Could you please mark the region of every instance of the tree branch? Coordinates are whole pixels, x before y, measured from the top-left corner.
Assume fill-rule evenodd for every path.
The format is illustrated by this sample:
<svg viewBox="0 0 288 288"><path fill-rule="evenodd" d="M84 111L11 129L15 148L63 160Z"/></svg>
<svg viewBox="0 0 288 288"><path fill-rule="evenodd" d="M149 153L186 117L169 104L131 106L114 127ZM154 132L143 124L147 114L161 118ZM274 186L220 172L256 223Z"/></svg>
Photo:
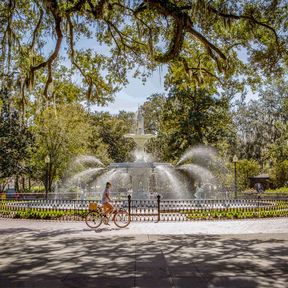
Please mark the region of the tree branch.
<svg viewBox="0 0 288 288"><path fill-rule="evenodd" d="M104 10L104 4L108 1L106 0L99 0L99 3L98 4L94 6L91 0L87 0L88 3L91 9L91 11L93 15L96 19L100 19L102 18L104 13L103 14Z"/></svg>
<svg viewBox="0 0 288 288"><path fill-rule="evenodd" d="M166 17L171 16L175 21L176 28L173 39L171 41L169 46L170 48L165 54L168 60L168 61L179 56L179 54L182 48L181 37L183 40L186 32L190 33L196 40L202 43L205 47L209 55L216 61L218 67L221 71L221 68L219 62L218 56L224 60L226 60L226 57L222 51L213 44L203 35L194 29L192 21L190 17L187 13L183 11L183 7L179 7L171 1L161 0L158 1L154 0L144 0L144 2L135 10L137 13L141 12L149 7L157 10L161 14Z"/></svg>
<svg viewBox="0 0 288 288"><path fill-rule="evenodd" d="M210 76L217 79L222 85L223 83L219 77L209 71L205 68L201 67L199 67L200 65L200 61L198 64L198 67L189 67L188 63L186 59L182 57L179 58L179 59L182 63L187 74L188 72L188 75L190 70L191 72L191 70L204 72Z"/></svg>
<svg viewBox="0 0 288 288"><path fill-rule="evenodd" d="M182 46L184 38L185 33L184 32L185 25L184 21L185 19L181 18L183 19L179 19L179 21L175 21L174 34L171 41L170 42L170 46L167 52L161 55L155 57L155 60L160 62L165 63L171 60L176 58L180 53Z"/></svg>
<svg viewBox="0 0 288 288"><path fill-rule="evenodd" d="M72 64L76 67L87 82L89 86L87 92L87 98L90 99L91 97L92 88L92 84L93 84L91 76L87 75L76 61L75 59L74 40L74 27L71 19L69 14L67 13L66 17L67 17L68 24L69 30L69 40L71 52L71 58Z"/></svg>
<svg viewBox="0 0 288 288"><path fill-rule="evenodd" d="M30 46L30 50L33 50L35 45L36 40L38 36L39 30L41 25L44 12L43 11L41 7L39 7L40 13L39 19L35 28L33 32L33 35L32 40Z"/></svg>
<svg viewBox="0 0 288 288"><path fill-rule="evenodd" d="M279 46L278 36L274 28L263 22L261 22L254 18L254 17L251 12L251 15L240 15L230 14L224 13L210 6L208 6L208 9L215 14L224 18L230 18L238 20L241 19L245 19L253 22L268 29L273 32L277 45Z"/></svg>
<svg viewBox="0 0 288 288"><path fill-rule="evenodd" d="M82 7L86 4L86 0L80 0L76 1L76 3L68 9L65 10L66 14L69 14L75 12L80 11Z"/></svg>
<svg viewBox="0 0 288 288"><path fill-rule="evenodd" d="M52 64L57 57L59 53L62 42L63 36L61 29L62 17L59 12L57 1L58 0L47 0L45 1L48 11L49 9L52 14L54 19L55 25L55 29L57 37L57 39L53 53L50 56L47 60L41 63L36 66L32 66L30 70L30 81L33 81L35 71L36 71L47 66L48 68L48 75L44 90L44 95L47 99L48 97L48 88L53 79L52 76Z"/></svg>

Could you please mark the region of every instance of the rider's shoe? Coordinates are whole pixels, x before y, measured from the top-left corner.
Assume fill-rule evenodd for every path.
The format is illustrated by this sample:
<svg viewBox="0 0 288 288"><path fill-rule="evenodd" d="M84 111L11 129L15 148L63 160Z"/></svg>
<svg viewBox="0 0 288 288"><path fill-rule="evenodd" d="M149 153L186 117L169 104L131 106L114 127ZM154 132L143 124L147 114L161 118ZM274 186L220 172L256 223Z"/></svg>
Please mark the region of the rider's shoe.
<svg viewBox="0 0 288 288"><path fill-rule="evenodd" d="M104 224L110 226L109 222L109 218L105 215L103 221Z"/></svg>

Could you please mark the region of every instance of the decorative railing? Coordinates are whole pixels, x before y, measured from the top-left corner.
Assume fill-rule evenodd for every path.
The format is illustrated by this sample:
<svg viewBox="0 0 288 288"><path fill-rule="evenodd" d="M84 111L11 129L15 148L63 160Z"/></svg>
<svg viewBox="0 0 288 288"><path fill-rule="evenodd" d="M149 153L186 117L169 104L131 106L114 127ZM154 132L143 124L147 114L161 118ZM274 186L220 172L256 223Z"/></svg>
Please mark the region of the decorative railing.
<svg viewBox="0 0 288 288"><path fill-rule="evenodd" d="M288 200L270 199L269 200L256 198L256 199L211 200L162 200L159 196L155 199L147 200L133 200L129 195L126 199L114 201L116 207L121 207L125 209L129 212L132 221L183 221L202 220L225 219L241 219L252 218L275 217L288 217ZM88 212L89 203L98 201L82 200L2 200L0 203L0 218L17 218L40 219L66 221L70 220L75 221L79 221L83 220Z"/></svg>

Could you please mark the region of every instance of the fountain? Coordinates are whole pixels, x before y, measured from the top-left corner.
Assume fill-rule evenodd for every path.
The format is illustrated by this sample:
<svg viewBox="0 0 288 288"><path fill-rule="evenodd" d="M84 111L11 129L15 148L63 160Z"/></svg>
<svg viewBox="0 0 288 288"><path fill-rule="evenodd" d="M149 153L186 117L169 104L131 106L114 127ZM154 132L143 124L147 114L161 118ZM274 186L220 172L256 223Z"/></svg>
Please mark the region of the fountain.
<svg viewBox="0 0 288 288"><path fill-rule="evenodd" d="M132 138L136 144L136 148L134 154L136 159L135 162L117 163L112 163L109 165L109 169L122 169L123 172L129 174L129 179L130 183L124 183L130 187L129 191L133 199L149 199L157 196L155 184L155 169L159 166L165 166L167 167L172 166L168 163L158 163L150 161L150 155L145 152L145 145L147 141L156 136L151 134L145 134L144 127L144 119L141 108L139 108L136 114L136 122L135 129L134 133L124 135L125 138Z"/></svg>
<svg viewBox="0 0 288 288"><path fill-rule="evenodd" d="M96 158L92 156L81 156L75 159L72 166L78 167L84 163L89 164L89 167L69 178L68 184L78 188L77 199L100 198L105 184L108 181L112 182L114 195L119 198L125 197L129 194L135 199L155 199L158 194L165 199L175 198L180 199L227 199L227 193L222 195L217 188L217 183L216 178L211 171L211 165L218 165L216 169L220 171L224 166L217 159L217 154L213 149L206 146L200 146L189 149L185 152L175 166L169 163L162 163L153 161L152 156L145 151L145 146L148 140L156 136L150 134L146 134L144 128L144 118L140 107L135 114L134 132L123 136L126 138L130 138L134 140L136 144L136 148L134 152L135 162L130 162L112 163L106 167Z"/></svg>

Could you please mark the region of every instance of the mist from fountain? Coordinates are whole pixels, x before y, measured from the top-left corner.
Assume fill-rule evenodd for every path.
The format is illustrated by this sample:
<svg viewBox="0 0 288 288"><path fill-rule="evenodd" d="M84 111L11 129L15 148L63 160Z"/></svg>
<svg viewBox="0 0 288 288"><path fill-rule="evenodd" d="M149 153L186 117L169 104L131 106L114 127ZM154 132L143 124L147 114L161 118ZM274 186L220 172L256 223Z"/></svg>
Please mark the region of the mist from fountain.
<svg viewBox="0 0 288 288"><path fill-rule="evenodd" d="M100 173L98 172L104 172L102 171L106 168L89 168L85 170L78 173L74 175L70 178L70 181L78 181L79 183L79 179L81 181L85 180L86 181L90 179L88 178L94 177L98 174Z"/></svg>
<svg viewBox="0 0 288 288"><path fill-rule="evenodd" d="M184 164L178 167L177 168L177 169L184 170L186 171L200 182L203 183L211 183L215 178L211 171L210 171L206 168L196 164Z"/></svg>
<svg viewBox="0 0 288 288"><path fill-rule="evenodd" d="M133 155L136 163L137 162L152 162L153 160L153 158L149 154L142 150L138 149L137 148L134 152L133 150Z"/></svg>
<svg viewBox="0 0 288 288"><path fill-rule="evenodd" d="M205 164L205 162L207 162L211 161L215 158L217 154L215 150L211 147L203 146L195 146L197 147L193 147L186 150L180 158L176 165L177 167L188 160L200 161L201 163Z"/></svg>
<svg viewBox="0 0 288 288"><path fill-rule="evenodd" d="M229 171L226 166L224 161L219 156L214 148L205 146L198 146L187 149L180 158L176 166L177 169L185 171L195 179L196 188L194 196L198 199L215 199L219 199L228 198L230 193L229 190L225 183L225 176Z"/></svg>
<svg viewBox="0 0 288 288"><path fill-rule="evenodd" d="M174 196L175 197L184 199L189 197L189 192L186 185L185 180L181 179L180 178L177 174L177 171L173 168L175 167L169 167L165 165L158 165L154 170L158 172L160 180L159 182L162 183L169 182L168 187L167 186L168 191L164 191L164 195L162 196L166 197L165 196L169 198Z"/></svg>
<svg viewBox="0 0 288 288"><path fill-rule="evenodd" d="M126 173L125 173L123 169L113 169L107 171L98 177L97 178L94 184L100 189L96 191L99 193L102 193L104 189L105 185L108 181L112 183L112 191L114 191L115 187L119 183L123 182L129 175Z"/></svg>
<svg viewBox="0 0 288 288"><path fill-rule="evenodd" d="M67 174L74 174L71 176L63 179L61 183L56 186L55 192L53 198L56 199L61 199L70 198L75 199L83 198L83 194L85 194L85 190L86 186L107 170L104 165L97 157L89 155L81 155L72 160L67 170Z"/></svg>
<svg viewBox="0 0 288 288"><path fill-rule="evenodd" d="M81 155L77 157L76 157L74 161L73 161L71 165L80 165L84 166L84 164L97 165L99 165L103 167L104 165L97 157L89 155Z"/></svg>

